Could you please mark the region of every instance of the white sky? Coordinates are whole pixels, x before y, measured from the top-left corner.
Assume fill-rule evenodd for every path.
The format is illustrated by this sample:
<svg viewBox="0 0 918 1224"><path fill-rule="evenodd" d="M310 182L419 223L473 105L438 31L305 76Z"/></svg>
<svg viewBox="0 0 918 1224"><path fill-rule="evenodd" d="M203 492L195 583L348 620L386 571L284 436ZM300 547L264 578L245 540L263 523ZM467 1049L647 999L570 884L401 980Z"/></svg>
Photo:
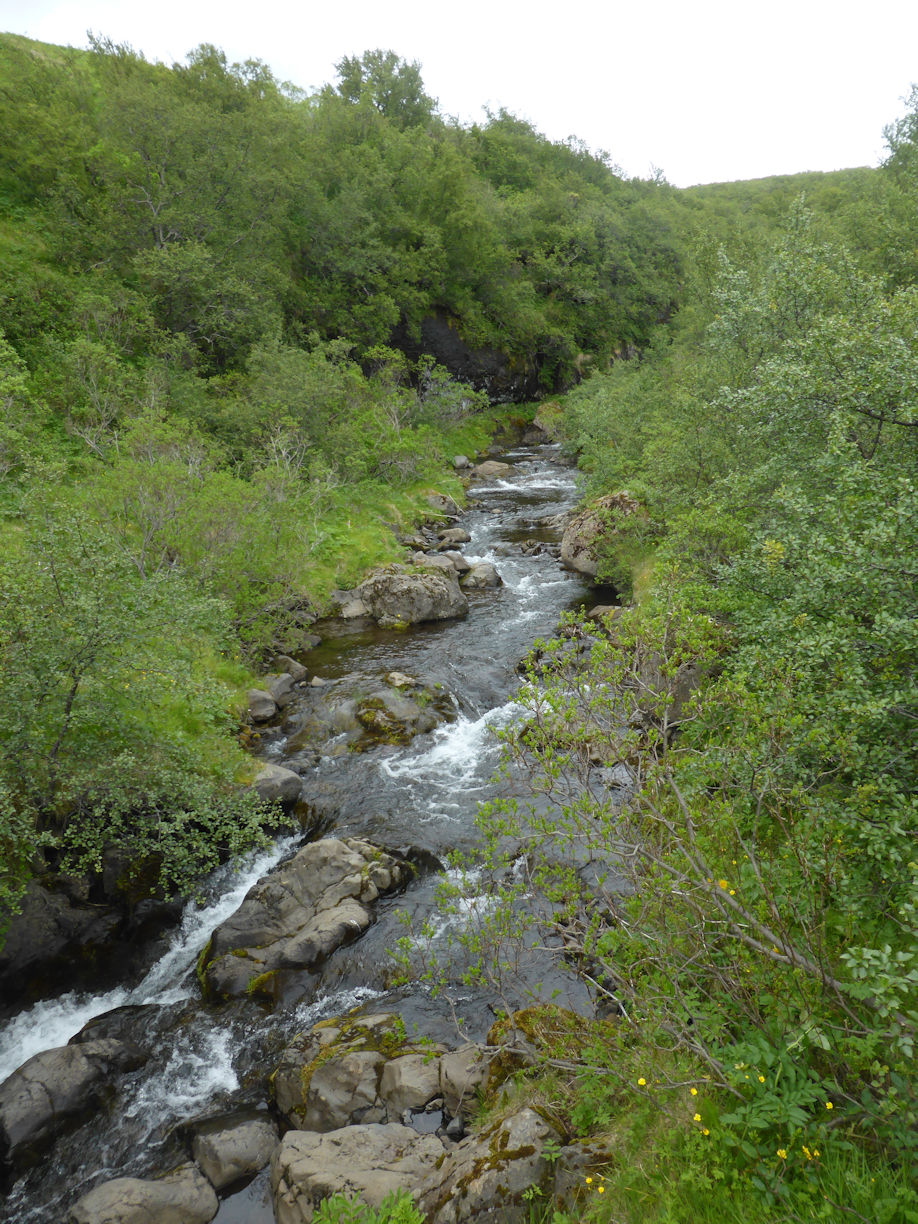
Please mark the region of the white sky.
<svg viewBox="0 0 918 1224"><path fill-rule="evenodd" d="M914 0L749 0L570 0L549 5L542 0L454 0L450 4L412 0L137 0L0 0L0 29L54 43L85 47L87 29L172 64L201 42L216 43L233 62L253 57L267 62L276 76L309 90L334 79L334 61L378 47L421 62L427 92L439 99L440 110L467 122L483 118L482 107L508 107L554 140L576 135L594 149L605 149L628 174L645 176L658 166L676 186L878 163L884 154L883 127L904 112L903 99L918 76L918 3Z"/></svg>

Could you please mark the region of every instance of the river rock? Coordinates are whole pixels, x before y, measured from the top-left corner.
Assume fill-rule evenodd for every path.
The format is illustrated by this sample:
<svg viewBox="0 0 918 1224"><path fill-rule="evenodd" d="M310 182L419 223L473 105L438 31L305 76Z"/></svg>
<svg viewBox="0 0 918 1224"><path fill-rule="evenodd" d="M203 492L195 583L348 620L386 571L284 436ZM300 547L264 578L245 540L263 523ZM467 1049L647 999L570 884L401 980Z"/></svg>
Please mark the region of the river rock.
<svg viewBox="0 0 918 1224"><path fill-rule="evenodd" d="M530 1224L533 1189L541 1192L545 1202L552 1201L553 1166L542 1154L547 1142L559 1140L558 1132L531 1109L524 1109L478 1135L465 1138L414 1187L420 1212L428 1224L459 1224L466 1221L494 1224Z"/></svg>
<svg viewBox="0 0 918 1224"><path fill-rule="evenodd" d="M429 1052L402 1055L386 1062L381 1075L379 1085L379 1095L388 1105L390 1114L400 1115L406 1110L421 1110L440 1095L440 1059L432 1057Z"/></svg>
<svg viewBox="0 0 918 1224"><path fill-rule="evenodd" d="M441 547L452 544L468 543L471 539L469 532L460 527L449 527L440 529L437 534L441 542Z"/></svg>
<svg viewBox="0 0 918 1224"><path fill-rule="evenodd" d="M460 552L449 550L442 553L442 558L448 559L453 566L457 573L461 575L468 572L471 568L471 564Z"/></svg>
<svg viewBox="0 0 918 1224"><path fill-rule="evenodd" d="M268 1164L279 1141L277 1127L265 1114L244 1116L234 1120L222 1119L206 1124L196 1133L191 1147L195 1160L216 1190L220 1190L243 1178L257 1172Z"/></svg>
<svg viewBox="0 0 918 1224"><path fill-rule="evenodd" d="M468 457L463 454L457 454L453 460L453 465L456 470L464 470L471 467L471 463Z"/></svg>
<svg viewBox="0 0 918 1224"><path fill-rule="evenodd" d="M466 589L478 589L495 588L503 585L502 579L493 564L489 562L479 562L472 566L460 579L461 586Z"/></svg>
<svg viewBox="0 0 918 1224"><path fill-rule="evenodd" d="M357 590L357 594L369 612L383 628L463 616L468 612L467 600L459 588L456 577L443 571L426 567L414 567L409 571L405 566L395 564L373 571Z"/></svg>
<svg viewBox="0 0 918 1224"><path fill-rule="evenodd" d="M416 565L423 565L443 570L449 573L454 572L455 568L449 558L438 554L429 554L421 552L416 552L412 558L412 562Z"/></svg>
<svg viewBox="0 0 918 1224"><path fill-rule="evenodd" d="M276 802L286 806L293 805L298 800L302 786L302 780L298 774L284 767L270 763L263 766L257 775L252 785L259 796L266 803Z"/></svg>
<svg viewBox="0 0 918 1224"><path fill-rule="evenodd" d="M511 473L513 470L512 466L503 462L491 459L483 462L473 467L472 472L473 476L483 479L498 476L502 476Z"/></svg>
<svg viewBox="0 0 918 1224"><path fill-rule="evenodd" d="M121 915L108 907L81 902L75 897L51 890L33 879L19 903L20 912L11 918L0 954L0 985L4 1001L9 1004L33 981L55 971L57 966L71 969L70 958L77 951L85 955L89 948L104 944L115 935L122 922Z"/></svg>
<svg viewBox="0 0 918 1224"><path fill-rule="evenodd" d="M97 1107L111 1089L112 1082L119 1074L142 1065L147 1055L132 1043L111 1039L98 1039L44 1051L32 1057L0 1085L0 1161L18 1164L28 1159L70 1124Z"/></svg>
<svg viewBox="0 0 918 1224"><path fill-rule="evenodd" d="M218 1212L219 1204L214 1190L198 1169L189 1162L159 1179L119 1178L103 1183L77 1201L68 1214L68 1224L208 1224Z"/></svg>
<svg viewBox="0 0 918 1224"><path fill-rule="evenodd" d="M338 947L360 935L372 922L371 904L380 896L406 885L413 872L409 864L360 839L326 838L307 846L279 870L255 884L238 910L215 930L202 958L202 981L208 997L230 998L256 994L273 997L275 973L284 970L307 970L315 967Z"/></svg>
<svg viewBox="0 0 918 1224"><path fill-rule="evenodd" d="M439 1074L440 1090L446 1109L452 1116L469 1115L474 1104L477 1091L487 1080L490 1062L488 1055L482 1047L472 1042L445 1054L439 1060Z"/></svg>
<svg viewBox="0 0 918 1224"><path fill-rule="evenodd" d="M301 1131L288 1131L272 1160L271 1175L277 1224L311 1224L316 1203L337 1193L360 1196L371 1207L377 1208L388 1194L419 1184L431 1166L443 1157L444 1147L434 1135L424 1135L399 1124L366 1124L346 1127L323 1134Z"/></svg>
<svg viewBox="0 0 918 1224"><path fill-rule="evenodd" d="M446 1053L444 1046L408 1040L401 1018L391 1012L320 1022L307 1033L299 1034L285 1049L272 1078L276 1107L293 1128L323 1132L353 1124L400 1120L405 1109L420 1109L440 1094L440 1057Z"/></svg>
<svg viewBox="0 0 918 1224"><path fill-rule="evenodd" d="M286 673L290 675L294 681L298 683L305 680L308 675L307 668L289 655L276 655L273 661L272 665L277 673Z"/></svg>
<svg viewBox="0 0 918 1224"><path fill-rule="evenodd" d="M601 497L571 518L566 525L562 539L560 556L562 564L591 578L596 578L599 565L599 550L614 537L616 525L624 517L640 512L640 504L625 491Z"/></svg>
<svg viewBox="0 0 918 1224"><path fill-rule="evenodd" d="M265 677L266 687L278 709L282 709L291 703L295 696L293 675L287 672Z"/></svg>
<svg viewBox="0 0 918 1224"><path fill-rule="evenodd" d="M253 722L261 722L268 721L277 714L277 705L271 693L265 690L250 689L247 696L249 715Z"/></svg>

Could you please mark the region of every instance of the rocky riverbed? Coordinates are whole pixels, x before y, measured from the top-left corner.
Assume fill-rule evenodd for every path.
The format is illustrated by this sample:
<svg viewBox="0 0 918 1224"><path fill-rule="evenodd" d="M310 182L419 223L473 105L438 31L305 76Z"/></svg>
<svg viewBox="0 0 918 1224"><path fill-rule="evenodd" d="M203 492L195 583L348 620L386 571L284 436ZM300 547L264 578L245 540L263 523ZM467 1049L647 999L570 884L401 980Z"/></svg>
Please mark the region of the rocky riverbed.
<svg viewBox="0 0 918 1224"><path fill-rule="evenodd" d="M498 1000L483 987L466 987L437 999L418 981L395 986L390 950L404 930L401 919L434 915L437 880L449 850L474 848L478 803L496 793L494 729L514 719L518 661L564 610L600 598L557 562L564 518L577 500L573 475L549 448L522 447L475 469L468 511L441 504L436 523L406 542L406 562L340 595L337 619L322 627L322 642L279 661L252 700L255 749L266 765L261 784L287 787L281 797L307 814L310 836L291 836L235 873L225 868L209 882L207 899L187 907L178 930L146 945L125 981L45 999L8 1020L0 1041L0 1137L9 1172L8 1218L16 1224L50 1221L218 1220L218 1224L308 1221L317 1200L341 1187L377 1202L389 1186L411 1188L431 1221L528 1219L527 1186L563 1197L592 1155L574 1144L563 1162L547 1162L541 1153L565 1140L529 1110L508 1117L477 1135L464 1133L474 1092L487 1082L500 1045L488 1044ZM523 980L509 990L517 1004L559 992L563 1006L589 1014L590 1002L575 976L531 949ZM436 922L433 945L474 916L471 901Z"/></svg>

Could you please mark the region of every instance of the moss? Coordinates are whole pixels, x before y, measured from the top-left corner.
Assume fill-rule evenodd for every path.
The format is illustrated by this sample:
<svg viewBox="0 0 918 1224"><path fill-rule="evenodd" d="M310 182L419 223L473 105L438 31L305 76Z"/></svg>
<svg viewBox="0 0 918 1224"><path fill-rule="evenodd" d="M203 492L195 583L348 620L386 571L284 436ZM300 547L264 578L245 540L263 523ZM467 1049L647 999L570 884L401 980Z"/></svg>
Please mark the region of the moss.
<svg viewBox="0 0 918 1224"><path fill-rule="evenodd" d="M261 996L272 1000L276 999L277 982L279 974L277 970L270 970L251 978L246 987L246 995L251 996Z"/></svg>

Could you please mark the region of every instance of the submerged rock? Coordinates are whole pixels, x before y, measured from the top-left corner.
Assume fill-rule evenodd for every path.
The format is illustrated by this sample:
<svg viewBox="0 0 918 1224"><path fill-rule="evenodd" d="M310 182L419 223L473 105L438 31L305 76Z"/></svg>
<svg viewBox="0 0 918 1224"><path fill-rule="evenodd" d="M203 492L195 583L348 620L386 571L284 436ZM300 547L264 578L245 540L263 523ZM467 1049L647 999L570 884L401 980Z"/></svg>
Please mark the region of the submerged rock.
<svg viewBox="0 0 918 1224"><path fill-rule="evenodd" d="M514 470L510 464L492 459L493 460L487 460L473 467L472 472L473 476L480 478L488 478L510 474Z"/></svg>

